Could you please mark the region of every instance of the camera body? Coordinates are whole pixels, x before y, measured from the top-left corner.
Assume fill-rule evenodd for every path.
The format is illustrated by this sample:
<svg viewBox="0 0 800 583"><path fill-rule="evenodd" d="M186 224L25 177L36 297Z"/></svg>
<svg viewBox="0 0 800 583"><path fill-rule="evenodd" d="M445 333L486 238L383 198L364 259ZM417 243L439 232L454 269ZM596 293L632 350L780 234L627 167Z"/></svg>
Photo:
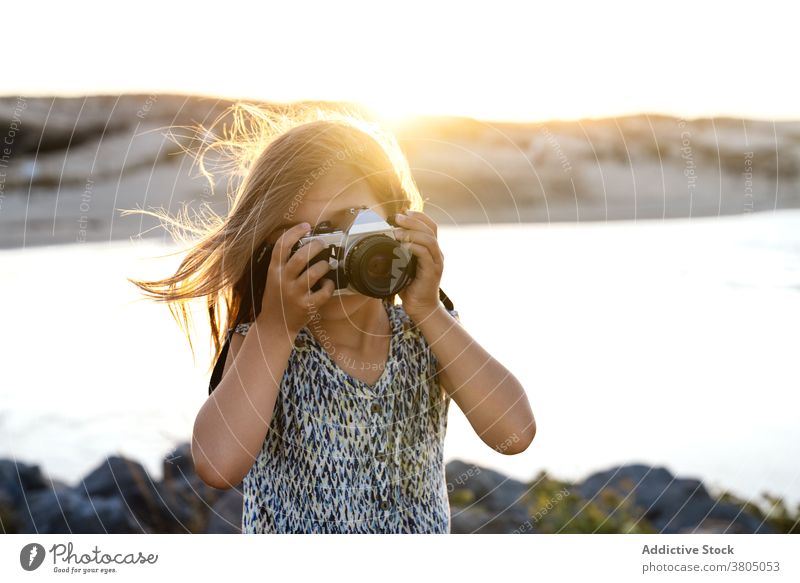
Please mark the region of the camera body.
<svg viewBox="0 0 800 583"><path fill-rule="evenodd" d="M291 254L315 240L321 240L326 247L311 259L309 266L321 260L329 261L330 269L311 289L317 291L325 279L331 279L335 285L334 296L360 294L378 298L388 297L400 291L413 280L416 272L416 257L394 237L394 221L389 222L367 207L349 209L355 218L348 228L343 230L333 230L328 220L316 226L309 235L302 238L292 247Z"/></svg>

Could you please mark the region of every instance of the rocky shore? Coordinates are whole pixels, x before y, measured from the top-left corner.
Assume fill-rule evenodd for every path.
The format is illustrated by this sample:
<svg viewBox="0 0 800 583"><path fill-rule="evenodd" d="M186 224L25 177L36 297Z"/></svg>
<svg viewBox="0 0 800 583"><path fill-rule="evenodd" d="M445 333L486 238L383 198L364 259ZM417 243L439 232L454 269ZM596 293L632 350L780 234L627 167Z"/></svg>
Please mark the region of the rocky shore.
<svg viewBox="0 0 800 583"><path fill-rule="evenodd" d="M452 533L780 533L799 532L800 507L788 510L782 500L765 494L760 501L744 501L728 493L712 494L700 480L673 476L667 469L637 464L618 466L591 475L576 483L557 480L542 472L527 484L489 469L454 459L446 467L447 487L451 501ZM241 487L221 491L205 485L195 473L188 444L182 444L164 458L162 480L153 480L139 462L112 455L74 486L48 478L39 466L0 458L0 526L5 533L240 533L242 505Z"/></svg>

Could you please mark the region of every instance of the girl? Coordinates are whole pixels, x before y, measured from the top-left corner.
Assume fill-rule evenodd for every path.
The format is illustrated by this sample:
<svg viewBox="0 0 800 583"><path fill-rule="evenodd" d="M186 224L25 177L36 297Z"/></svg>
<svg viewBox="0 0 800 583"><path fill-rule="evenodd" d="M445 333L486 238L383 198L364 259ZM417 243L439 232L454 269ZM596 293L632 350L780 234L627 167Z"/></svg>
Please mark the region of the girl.
<svg viewBox="0 0 800 583"><path fill-rule="evenodd" d="M209 485L223 489L242 484L244 497L242 529L245 533L279 532L352 533L400 532L449 533L450 517L442 448L450 399L454 399L484 443L507 455L524 451L535 436L535 421L524 390L515 377L480 346L461 325L456 312L441 304L438 291L445 261L437 240L437 224L425 214L407 163L393 137L359 116L315 110L280 116L243 105L258 128L257 139L227 140L226 145L245 145L253 152L227 218L217 219L189 251L175 275L159 282L133 282L159 299L178 306L187 323L186 300L206 296L216 355L226 356L221 378L197 415L192 438L192 455L198 475ZM316 241L292 253L292 246L317 224L328 220L334 228L346 229L354 208L366 206L397 227L394 234L417 258L416 276L398 295L380 299L359 294L335 295L327 261L309 262L324 247ZM264 242L272 244L262 296L254 291L253 258ZM230 338L229 351L221 349L225 337ZM221 302L227 308L224 320L219 310Z"/></svg>

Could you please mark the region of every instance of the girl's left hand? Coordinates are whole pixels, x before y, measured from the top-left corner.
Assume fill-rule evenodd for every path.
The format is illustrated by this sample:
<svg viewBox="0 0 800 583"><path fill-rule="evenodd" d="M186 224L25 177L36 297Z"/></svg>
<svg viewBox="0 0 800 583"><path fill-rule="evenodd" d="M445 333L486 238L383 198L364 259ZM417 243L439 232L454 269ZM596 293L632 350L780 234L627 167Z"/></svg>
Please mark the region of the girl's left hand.
<svg viewBox="0 0 800 583"><path fill-rule="evenodd" d="M402 301L405 312L413 319L418 321L437 309L439 305L439 290L443 267L444 258L437 239L437 224L423 212L407 210L404 214L396 214L396 222L401 228L395 228L395 236L409 248L417 259L416 275L412 282L398 293Z"/></svg>

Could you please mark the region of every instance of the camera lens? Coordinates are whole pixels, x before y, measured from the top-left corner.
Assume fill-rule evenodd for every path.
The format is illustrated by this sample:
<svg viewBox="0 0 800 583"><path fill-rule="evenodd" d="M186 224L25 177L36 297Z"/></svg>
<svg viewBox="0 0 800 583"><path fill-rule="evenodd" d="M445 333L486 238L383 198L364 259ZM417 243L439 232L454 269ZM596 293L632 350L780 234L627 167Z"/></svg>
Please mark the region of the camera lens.
<svg viewBox="0 0 800 583"><path fill-rule="evenodd" d="M366 275L368 278L376 280L380 278L390 277L392 256L387 252L383 250L377 250L368 257L365 261L365 267Z"/></svg>
<svg viewBox="0 0 800 583"><path fill-rule="evenodd" d="M374 235L365 238L356 243L347 255L345 268L349 282L358 292L368 296L382 298L398 292L413 278L415 269L415 258L412 253L397 241L385 235Z"/></svg>

